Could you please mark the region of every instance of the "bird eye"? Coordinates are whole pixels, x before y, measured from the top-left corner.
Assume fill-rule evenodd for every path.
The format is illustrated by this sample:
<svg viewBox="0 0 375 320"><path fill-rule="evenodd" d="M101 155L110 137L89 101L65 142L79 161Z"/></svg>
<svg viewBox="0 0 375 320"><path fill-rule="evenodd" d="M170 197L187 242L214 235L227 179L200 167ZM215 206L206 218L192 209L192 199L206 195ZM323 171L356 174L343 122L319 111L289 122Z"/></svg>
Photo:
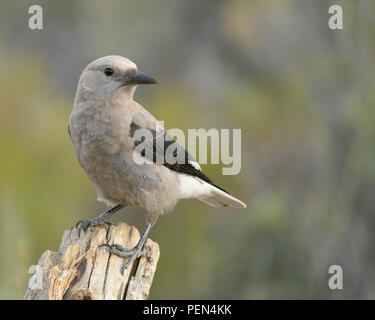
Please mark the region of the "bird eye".
<svg viewBox="0 0 375 320"><path fill-rule="evenodd" d="M108 76L111 76L113 74L113 70L110 68L105 68L104 70L104 74Z"/></svg>

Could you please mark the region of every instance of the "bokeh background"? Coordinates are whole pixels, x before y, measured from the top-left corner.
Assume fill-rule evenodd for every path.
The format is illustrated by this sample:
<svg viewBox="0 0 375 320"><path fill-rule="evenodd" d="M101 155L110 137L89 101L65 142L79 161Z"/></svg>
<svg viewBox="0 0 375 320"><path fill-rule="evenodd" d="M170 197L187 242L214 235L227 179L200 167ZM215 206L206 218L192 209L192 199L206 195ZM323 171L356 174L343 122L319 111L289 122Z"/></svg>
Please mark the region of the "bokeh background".
<svg viewBox="0 0 375 320"><path fill-rule="evenodd" d="M151 292L153 299L222 299L299 298L308 299L375 298L375 204L374 199L375 179L375 68L375 2L371 0L345 1L272 0L264 1L192 1L186 0L140 1L39 1L44 11L44 30L28 30L28 9L35 1L2 0L0 8L0 299L18 299L23 297L29 277L28 269L46 249L57 250L63 231L74 225L78 219L97 216L105 207L96 200L96 191L79 165L67 133L67 124L79 75L88 63L99 57L111 54L123 55L135 61L140 69L158 78L161 85L137 88L136 100L146 107L169 128L242 128L242 170L238 176L222 176L222 165L202 165L203 169L220 185L247 203L247 210L215 209L194 200L179 202L174 213L159 219L150 236L161 246L161 257ZM341 4L344 12L344 30L328 29L328 9L331 4ZM328 286L328 267L337 263L343 267L344 290L331 291ZM126 209L116 218L143 229L144 216L139 209Z"/></svg>

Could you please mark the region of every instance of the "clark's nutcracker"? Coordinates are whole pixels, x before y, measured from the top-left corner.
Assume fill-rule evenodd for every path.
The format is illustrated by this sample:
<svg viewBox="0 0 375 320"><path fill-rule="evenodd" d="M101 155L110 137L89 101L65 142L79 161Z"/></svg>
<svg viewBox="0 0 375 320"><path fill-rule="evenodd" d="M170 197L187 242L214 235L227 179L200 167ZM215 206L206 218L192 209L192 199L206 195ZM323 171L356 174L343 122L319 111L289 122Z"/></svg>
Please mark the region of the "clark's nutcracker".
<svg viewBox="0 0 375 320"><path fill-rule="evenodd" d="M119 245L107 245L110 252L123 257L129 257L124 268L131 264L137 257L145 254L143 246L150 230L160 215L173 208L179 199L195 198L214 207L225 207L246 208L245 204L214 184L202 171L200 167L190 154L174 141L170 137L153 116L132 98L138 84L156 84L157 80L137 70L136 64L126 58L119 56L107 56L98 59L89 64L81 74L68 127L70 137L74 145L79 163L95 186L98 194L98 200L106 203L110 208L96 218L89 220L81 220L77 223L80 232L90 227L107 223L109 216L126 206L140 207L146 209L146 226L135 248L127 249ZM178 162L174 163L157 161L158 157L163 159L168 146L173 143L176 147ZM151 160L143 163L136 161L134 155L140 142L145 147L140 155ZM150 138L144 137L142 141L137 141L134 136L139 128L151 133Z"/></svg>

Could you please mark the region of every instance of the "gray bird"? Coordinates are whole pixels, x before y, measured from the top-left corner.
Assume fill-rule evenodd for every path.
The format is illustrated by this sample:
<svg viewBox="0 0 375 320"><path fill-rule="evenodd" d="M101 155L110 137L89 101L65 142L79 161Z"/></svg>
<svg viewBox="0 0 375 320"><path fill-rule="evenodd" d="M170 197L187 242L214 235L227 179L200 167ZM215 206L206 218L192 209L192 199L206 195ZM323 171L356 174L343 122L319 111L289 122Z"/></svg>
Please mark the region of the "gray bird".
<svg viewBox="0 0 375 320"><path fill-rule="evenodd" d="M98 200L106 203L109 209L96 218L89 220L80 220L77 224L79 231L108 222L109 217L125 206L132 206L144 208L146 212L146 226L139 241L134 248L128 249L116 244L108 246L110 252L123 257L129 257L123 268L127 267L138 257L145 254L143 246L152 227L160 215L172 209L179 199L195 198L215 207L229 206L239 208L246 208L245 204L214 184L202 171L198 164L187 151L171 138L152 115L132 98L137 85L159 83L154 78L138 71L136 64L126 58L119 56L106 56L93 61L83 70L78 83L73 109L69 120L68 131L74 146L79 163L95 186L98 194ZM175 146L176 161L156 161L164 158L166 151L170 145ZM138 130L150 132L148 136L138 140L136 138ZM135 155L149 159L142 164L135 160ZM141 142L144 148L141 153L137 148Z"/></svg>

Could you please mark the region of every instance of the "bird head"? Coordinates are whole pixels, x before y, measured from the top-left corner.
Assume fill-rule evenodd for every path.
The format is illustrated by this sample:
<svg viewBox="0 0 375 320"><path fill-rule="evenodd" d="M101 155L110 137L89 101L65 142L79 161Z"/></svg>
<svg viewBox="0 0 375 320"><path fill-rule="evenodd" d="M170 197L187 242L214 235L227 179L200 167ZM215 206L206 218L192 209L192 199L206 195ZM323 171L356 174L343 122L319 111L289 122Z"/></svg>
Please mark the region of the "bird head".
<svg viewBox="0 0 375 320"><path fill-rule="evenodd" d="M138 71L135 63L125 57L112 55L100 58L90 63L83 71L80 78L77 90L77 95L80 94L86 95L88 94L93 95L98 98L105 99L110 98L111 96L120 94L127 99L132 99L136 86L140 84L155 84L159 81L148 75Z"/></svg>

